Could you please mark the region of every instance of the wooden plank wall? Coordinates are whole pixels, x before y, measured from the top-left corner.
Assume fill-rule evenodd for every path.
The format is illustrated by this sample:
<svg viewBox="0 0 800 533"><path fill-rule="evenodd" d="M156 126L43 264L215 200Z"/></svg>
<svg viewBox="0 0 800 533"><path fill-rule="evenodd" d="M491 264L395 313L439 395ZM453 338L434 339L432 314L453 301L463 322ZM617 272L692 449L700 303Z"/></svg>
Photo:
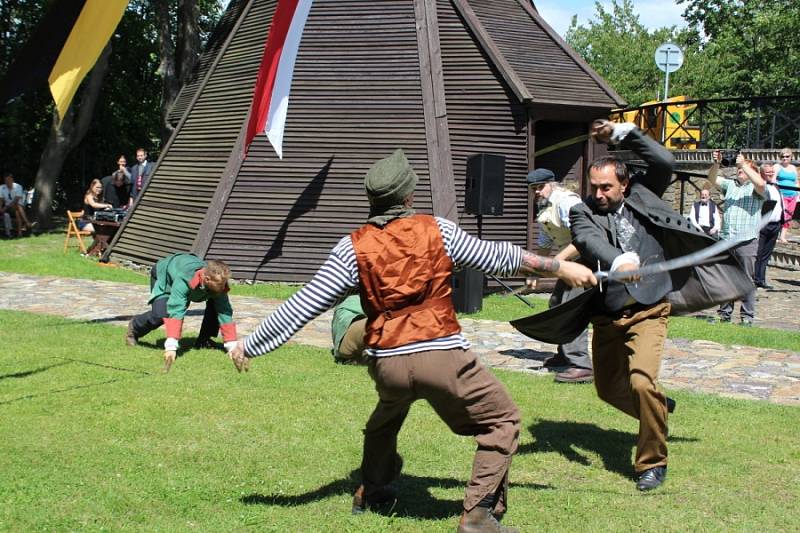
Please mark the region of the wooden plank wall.
<svg viewBox="0 0 800 533"><path fill-rule="evenodd" d="M594 105L611 108L618 104L581 65L565 49L566 43L556 41L561 39L550 34L515 0L501 1L494 0L469 0L469 4L506 59L525 84L536 102L570 103L578 105Z"/></svg>
<svg viewBox="0 0 800 533"><path fill-rule="evenodd" d="M208 208L248 110L268 28L277 0L253 0L236 33L232 38L216 68L207 81L180 129L174 137L159 161L158 166L135 210L131 215L111 254L112 259L125 259L144 264L151 264L165 255L190 249Z"/></svg>
<svg viewBox="0 0 800 533"><path fill-rule="evenodd" d="M464 195L466 179L466 158L473 154L483 152L505 155L506 159L504 197L504 213L502 217L484 216L480 234L483 239L508 240L525 247L527 226L527 186L524 180L528 170L527 151L527 116L525 110L487 58L465 26L450 0L437 0L449 129L461 226L474 235L478 234L477 217L464 214Z"/></svg>
<svg viewBox="0 0 800 533"><path fill-rule="evenodd" d="M403 147L420 178L414 206L423 212L431 212L430 187L414 6L409 0L372 1L368 0L316 0L311 9L296 63L281 161L263 135L257 137L241 167L206 256L227 260L237 278L276 281L304 281L310 278L338 240L365 222L369 210L363 187L363 177L369 166L398 147Z"/></svg>

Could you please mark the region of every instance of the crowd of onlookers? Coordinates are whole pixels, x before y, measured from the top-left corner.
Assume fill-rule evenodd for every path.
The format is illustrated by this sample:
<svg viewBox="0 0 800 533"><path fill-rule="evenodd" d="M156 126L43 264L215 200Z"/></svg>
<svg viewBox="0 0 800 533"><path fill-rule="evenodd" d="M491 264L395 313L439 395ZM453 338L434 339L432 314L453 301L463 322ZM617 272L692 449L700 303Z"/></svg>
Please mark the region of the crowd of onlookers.
<svg viewBox="0 0 800 533"><path fill-rule="evenodd" d="M3 174L3 182L0 186L0 213L3 219L4 235L7 239L13 236L12 230L16 225L16 236L21 237L24 231L30 232L37 222L30 223L26 213L26 209L30 204L32 200L32 190L25 191L20 184L15 182L12 172Z"/></svg>
<svg viewBox="0 0 800 533"><path fill-rule="evenodd" d="M130 167L127 166L127 160L124 155L120 155L117 161L117 169L110 175L100 179L93 179L84 194L82 210L83 214L77 221L78 229L94 233L92 222L97 211L113 209L120 210L127 210L141 192L150 177L154 165L147 158L147 151L143 148L138 148L136 152L136 164Z"/></svg>
<svg viewBox="0 0 800 533"><path fill-rule="evenodd" d="M694 225L713 237L740 243L734 249L734 253L752 278L756 287L766 289L773 288L767 283L766 272L768 262L777 242L787 243L787 233L795 212L800 182L797 169L792 163L792 152L789 148L780 150L780 161L774 164L769 162L758 165L738 154L735 164L735 174L728 175L720 169L721 154L718 150L713 153L713 163L708 176L709 183L719 191L722 210L711 200L711 191L707 188L701 191L699 200L695 202L688 216ZM755 290L741 301L741 324L751 325L755 314ZM733 310L733 303L722 305L718 313L721 321L730 323ZM770 207L770 201L775 203Z"/></svg>
<svg viewBox="0 0 800 533"><path fill-rule="evenodd" d="M143 148L137 148L136 153L136 163L128 168L126 156L120 155L117 161L117 169L108 176L101 179L92 179L82 198L82 214L76 221L78 229L94 233L92 222L97 211L116 209L120 211L127 210L142 190L149 179L154 166L148 159L148 152ZM27 210L32 207L34 192L33 188L26 190L15 181L12 173L5 173L0 188L0 214L3 218L4 234L5 238L20 237L34 228L36 221L30 222Z"/></svg>

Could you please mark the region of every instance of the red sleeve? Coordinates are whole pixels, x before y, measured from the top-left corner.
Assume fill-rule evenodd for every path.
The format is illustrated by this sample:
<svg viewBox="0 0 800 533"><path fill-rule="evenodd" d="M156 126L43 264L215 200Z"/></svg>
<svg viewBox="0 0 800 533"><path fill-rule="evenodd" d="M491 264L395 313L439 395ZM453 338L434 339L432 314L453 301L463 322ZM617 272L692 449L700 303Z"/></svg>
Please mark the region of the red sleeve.
<svg viewBox="0 0 800 533"><path fill-rule="evenodd" d="M231 322L230 323L222 324L220 326L220 330L222 333L224 342L235 341L237 340L237 334L236 327L235 323Z"/></svg>
<svg viewBox="0 0 800 533"><path fill-rule="evenodd" d="M170 338L180 339L181 337L183 321L182 319L170 318L164 318L164 323L167 337Z"/></svg>

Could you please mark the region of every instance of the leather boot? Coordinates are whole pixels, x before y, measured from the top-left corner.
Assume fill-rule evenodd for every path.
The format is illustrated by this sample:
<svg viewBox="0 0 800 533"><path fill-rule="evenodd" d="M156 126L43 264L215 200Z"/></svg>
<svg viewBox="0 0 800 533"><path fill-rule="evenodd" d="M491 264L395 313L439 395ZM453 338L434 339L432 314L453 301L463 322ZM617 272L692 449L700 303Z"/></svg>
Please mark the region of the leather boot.
<svg viewBox="0 0 800 533"><path fill-rule="evenodd" d="M137 346L138 342L137 338L134 333L134 329L133 320L128 323L127 331L125 335L125 341L128 346Z"/></svg>
<svg viewBox="0 0 800 533"><path fill-rule="evenodd" d="M477 506L469 511L465 511L462 515L457 532L460 533L519 533L518 529L501 525L492 514L490 508Z"/></svg>
<svg viewBox="0 0 800 533"><path fill-rule="evenodd" d="M364 485L362 483L358 488L354 494L351 513L354 514L361 514L368 510L377 514L390 515L397 501L397 494L395 489L390 485L385 486L375 493L367 497L365 493Z"/></svg>

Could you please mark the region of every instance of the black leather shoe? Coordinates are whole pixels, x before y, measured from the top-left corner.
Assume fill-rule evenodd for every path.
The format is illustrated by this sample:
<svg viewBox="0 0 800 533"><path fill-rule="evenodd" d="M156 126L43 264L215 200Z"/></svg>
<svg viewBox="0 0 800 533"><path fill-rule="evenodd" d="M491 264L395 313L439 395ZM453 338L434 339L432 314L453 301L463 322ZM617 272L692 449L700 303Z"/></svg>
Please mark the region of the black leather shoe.
<svg viewBox="0 0 800 533"><path fill-rule="evenodd" d="M665 466L658 466L644 471L639 477L636 484L636 488L641 491L649 491L658 488L665 481L667 469Z"/></svg>
<svg viewBox="0 0 800 533"><path fill-rule="evenodd" d="M667 397L666 398L666 404L668 412L669 413L673 413L676 407L676 401L671 398Z"/></svg>

